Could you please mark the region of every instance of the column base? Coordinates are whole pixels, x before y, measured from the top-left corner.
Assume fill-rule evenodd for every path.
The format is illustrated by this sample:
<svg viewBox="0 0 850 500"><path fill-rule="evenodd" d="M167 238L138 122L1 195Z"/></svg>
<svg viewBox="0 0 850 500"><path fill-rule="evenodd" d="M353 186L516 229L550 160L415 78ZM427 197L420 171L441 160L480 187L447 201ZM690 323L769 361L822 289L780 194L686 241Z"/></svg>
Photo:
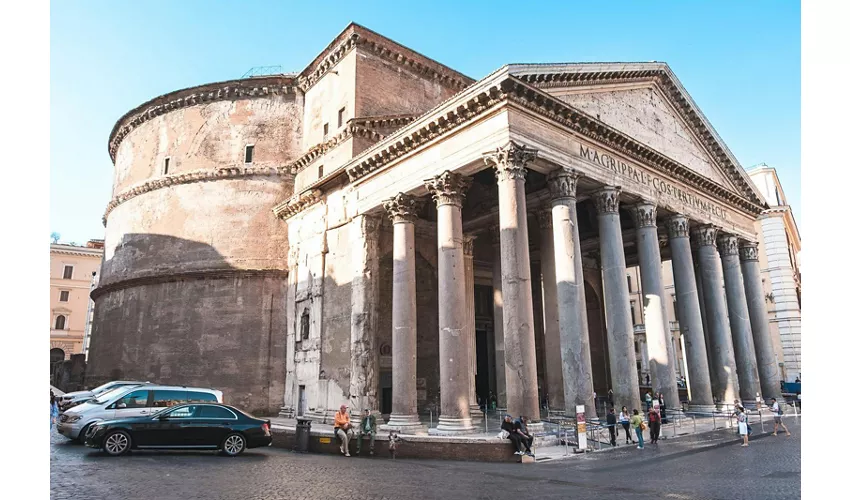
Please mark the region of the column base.
<svg viewBox="0 0 850 500"><path fill-rule="evenodd" d="M409 435L422 435L428 433L428 428L419 421L418 415L405 415L391 414L389 422L378 427L383 431L395 431L400 434Z"/></svg>
<svg viewBox="0 0 850 500"><path fill-rule="evenodd" d="M697 413L712 413L717 410L717 406L713 404L689 404L687 414L692 412Z"/></svg>
<svg viewBox="0 0 850 500"><path fill-rule="evenodd" d="M483 422L485 416L478 406L470 406L470 417L472 421L478 423Z"/></svg>
<svg viewBox="0 0 850 500"><path fill-rule="evenodd" d="M476 432L476 430L473 426L470 418L457 418L445 417L441 415L439 418L437 428L427 430L429 435L440 435L445 436L471 434Z"/></svg>
<svg viewBox="0 0 850 500"><path fill-rule="evenodd" d="M755 409L757 408L757 404L756 400L742 400L741 403L746 409Z"/></svg>

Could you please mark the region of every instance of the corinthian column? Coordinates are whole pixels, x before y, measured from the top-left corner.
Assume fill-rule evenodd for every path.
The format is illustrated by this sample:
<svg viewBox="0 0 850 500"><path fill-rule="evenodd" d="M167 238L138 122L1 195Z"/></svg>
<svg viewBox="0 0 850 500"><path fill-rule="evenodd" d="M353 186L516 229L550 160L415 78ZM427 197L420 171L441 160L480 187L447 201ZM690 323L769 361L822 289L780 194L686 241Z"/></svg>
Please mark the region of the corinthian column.
<svg viewBox="0 0 850 500"><path fill-rule="evenodd" d="M474 292L473 247L474 236L464 236L463 242L464 262L464 270L466 289L467 321L468 321L468 361L470 369L469 386L469 393L470 415L473 420L478 421L483 420L484 416L477 403L476 389L476 381L475 376L477 372L476 357L476 340L475 317Z"/></svg>
<svg viewBox="0 0 850 500"><path fill-rule="evenodd" d="M557 289L558 334L560 341L560 372L562 376L564 407L568 415L574 415L576 405L585 405L586 417L592 418L596 417L593 396L593 384L586 304L576 205L576 191L579 174L573 169L557 171L550 175L548 187L551 197L552 243L553 247L554 273Z"/></svg>
<svg viewBox="0 0 850 500"><path fill-rule="evenodd" d="M438 434L459 434L473 432L469 411L469 385L470 369L468 361L468 331L466 293L464 266L461 209L463 198L470 181L464 177L447 171L440 175L425 181L426 187L432 194L437 207L439 332L441 411L437 428L429 431Z"/></svg>
<svg viewBox="0 0 850 500"><path fill-rule="evenodd" d="M710 356L712 367L712 389L715 400L721 404L732 404L739 396L739 383L730 327L723 288L723 278L716 246L717 229L713 226L705 225L697 228L694 232L698 249L708 332Z"/></svg>
<svg viewBox="0 0 850 500"><path fill-rule="evenodd" d="M731 235L724 235L719 240L719 247L721 256L728 310L739 383L739 390L742 401L745 405L754 407L756 399L761 391L750 319L744 286L738 247L738 237Z"/></svg>
<svg viewBox="0 0 850 500"><path fill-rule="evenodd" d="M546 367L545 372L547 381L549 404L550 408L561 410L565 408L564 403L564 394L559 321L558 296L558 288L555 264L555 252L553 238L553 223L551 207L545 207L537 213L537 219L540 225L540 251L543 299L543 306L545 359Z"/></svg>
<svg viewBox="0 0 850 500"><path fill-rule="evenodd" d="M713 407L710 373L704 334L701 309L689 237L689 220L681 215L674 215L667 220L668 240L672 255L672 263L677 302L678 302L680 331L684 338L688 372L687 376L690 386L690 394L689 409L693 411L711 411Z"/></svg>
<svg viewBox="0 0 850 500"><path fill-rule="evenodd" d="M654 390L665 396L667 405L675 410L680 408L675 364L677 357L673 346L666 305L659 242L656 223L657 206L653 203L641 202L630 208L635 224L641 284L641 291L643 295L647 349L650 362L650 371Z"/></svg>
<svg viewBox="0 0 850 500"><path fill-rule="evenodd" d="M414 229L416 200L402 192L382 203L393 221L393 275L392 328L392 378L393 382L392 411L389 422L383 427L388 430L394 430L404 434L422 433L426 430L420 423L418 415L416 380L417 356L417 321Z"/></svg>
<svg viewBox="0 0 850 500"><path fill-rule="evenodd" d="M505 371L508 413L517 416L522 415L527 417L533 422L539 421L539 408L531 282L525 190L526 165L536 157L536 151L511 142L505 146L485 155L485 162L495 168L498 182L501 260L505 354Z"/></svg>
<svg viewBox="0 0 850 500"><path fill-rule="evenodd" d="M506 393L505 368L504 327L502 309L503 301L501 289L502 278L501 273L500 231L498 226L491 229L491 239L493 246L492 254L493 258L492 263L494 326L495 370L497 405L501 408L505 407L507 399Z"/></svg>
<svg viewBox="0 0 850 500"><path fill-rule="evenodd" d="M602 270L603 290L610 363L615 407L626 405L627 409L641 408L638 384L633 325L631 321L630 307L625 268L625 260L619 212L619 201L620 189L609 185L595 193L594 198L599 229L600 258Z"/></svg>
<svg viewBox="0 0 850 500"><path fill-rule="evenodd" d="M771 398L781 399L781 376L777 360L775 348L770 335L769 324L765 303L765 298L759 265L757 243L739 240L739 249L748 309L749 312L763 398L767 401Z"/></svg>

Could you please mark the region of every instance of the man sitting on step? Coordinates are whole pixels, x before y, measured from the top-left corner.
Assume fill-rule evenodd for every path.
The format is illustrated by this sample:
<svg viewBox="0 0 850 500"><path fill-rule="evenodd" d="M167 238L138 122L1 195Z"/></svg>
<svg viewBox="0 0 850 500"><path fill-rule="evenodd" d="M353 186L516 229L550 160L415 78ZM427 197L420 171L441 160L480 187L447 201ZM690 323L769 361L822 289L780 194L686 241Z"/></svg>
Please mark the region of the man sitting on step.
<svg viewBox="0 0 850 500"><path fill-rule="evenodd" d="M376 431L377 428L375 416L371 414L370 409L365 409L361 421L357 441L357 455L360 455L362 445L363 437L368 435L370 447L370 455L374 455L374 447Z"/></svg>

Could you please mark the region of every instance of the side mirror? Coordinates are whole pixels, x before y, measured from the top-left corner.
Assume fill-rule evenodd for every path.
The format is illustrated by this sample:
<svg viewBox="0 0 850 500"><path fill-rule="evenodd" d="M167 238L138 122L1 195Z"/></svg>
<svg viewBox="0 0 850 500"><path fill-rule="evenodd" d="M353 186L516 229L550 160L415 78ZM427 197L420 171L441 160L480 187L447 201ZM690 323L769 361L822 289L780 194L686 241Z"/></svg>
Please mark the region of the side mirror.
<svg viewBox="0 0 850 500"><path fill-rule="evenodd" d="M125 403L121 402L116 405L117 410L118 409L123 409L127 407L127 405Z"/></svg>

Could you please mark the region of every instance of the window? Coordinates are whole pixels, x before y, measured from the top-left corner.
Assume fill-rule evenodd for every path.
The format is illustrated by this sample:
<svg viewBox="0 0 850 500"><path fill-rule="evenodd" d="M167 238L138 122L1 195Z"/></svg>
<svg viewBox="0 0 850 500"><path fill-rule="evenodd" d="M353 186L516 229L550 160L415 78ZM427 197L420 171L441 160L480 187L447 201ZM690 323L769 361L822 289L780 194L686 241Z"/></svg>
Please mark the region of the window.
<svg viewBox="0 0 850 500"><path fill-rule="evenodd" d="M318 168L318 177L320 180L323 176L323 165L320 165Z"/></svg>
<svg viewBox="0 0 850 500"><path fill-rule="evenodd" d="M70 265L66 265L64 266L63 275L63 279L71 279L73 278L73 274L74 266Z"/></svg>
<svg viewBox="0 0 850 500"><path fill-rule="evenodd" d="M199 417L202 418L225 419L230 419L232 420L237 418L235 414L231 410L217 406L208 405L204 405L199 407Z"/></svg>
<svg viewBox="0 0 850 500"><path fill-rule="evenodd" d="M301 333L300 338L301 340L305 340L309 339L310 327L310 316L308 310L305 308L302 313L301 318L301 322L300 329Z"/></svg>
<svg viewBox="0 0 850 500"><path fill-rule="evenodd" d="M60 315L56 317L55 324L55 329L58 330L64 330L66 325L66 318L64 315Z"/></svg>
<svg viewBox="0 0 850 500"><path fill-rule="evenodd" d="M59 300L61 302L68 302L69 300L69 291L60 291L60 295Z"/></svg>
<svg viewBox="0 0 850 500"><path fill-rule="evenodd" d="M323 127L323 142L326 141L327 141L329 132L329 124L327 123L325 123Z"/></svg>
<svg viewBox="0 0 850 500"><path fill-rule="evenodd" d="M119 400L115 403L115 408L119 409L130 408L143 408L147 407L149 392L148 390L137 390L131 392Z"/></svg>
<svg viewBox="0 0 850 500"><path fill-rule="evenodd" d="M186 418L192 418L197 416L198 412L199 406L191 405L182 406L166 413L169 419Z"/></svg>
<svg viewBox="0 0 850 500"><path fill-rule="evenodd" d="M153 406L158 408L169 407L182 403L186 401L186 391L168 390L155 390L153 398Z"/></svg>
<svg viewBox="0 0 850 500"><path fill-rule="evenodd" d="M343 107L339 110L338 115L338 128L343 126L347 119L346 113L346 109L347 108Z"/></svg>
<svg viewBox="0 0 850 500"><path fill-rule="evenodd" d="M674 295L673 302L673 309L674 321L679 321L678 308L677 302Z"/></svg>
<svg viewBox="0 0 850 500"><path fill-rule="evenodd" d="M633 289L632 288L632 283L631 276L629 275L627 275L627 284L629 293L632 293Z"/></svg>
<svg viewBox="0 0 850 500"><path fill-rule="evenodd" d="M637 324L636 320L635 309L635 301L630 301L631 318L632 320L633 325Z"/></svg>
<svg viewBox="0 0 850 500"><path fill-rule="evenodd" d="M188 391L186 397L186 401L191 403L196 402L217 402L217 399L215 395L211 393L202 392Z"/></svg>
<svg viewBox="0 0 850 500"><path fill-rule="evenodd" d="M245 164L249 164L253 162L253 157L254 145L247 145L245 149Z"/></svg>
<svg viewBox="0 0 850 500"><path fill-rule="evenodd" d="M166 157L164 160L163 169L163 174L166 175L169 173L170 159L170 157Z"/></svg>

